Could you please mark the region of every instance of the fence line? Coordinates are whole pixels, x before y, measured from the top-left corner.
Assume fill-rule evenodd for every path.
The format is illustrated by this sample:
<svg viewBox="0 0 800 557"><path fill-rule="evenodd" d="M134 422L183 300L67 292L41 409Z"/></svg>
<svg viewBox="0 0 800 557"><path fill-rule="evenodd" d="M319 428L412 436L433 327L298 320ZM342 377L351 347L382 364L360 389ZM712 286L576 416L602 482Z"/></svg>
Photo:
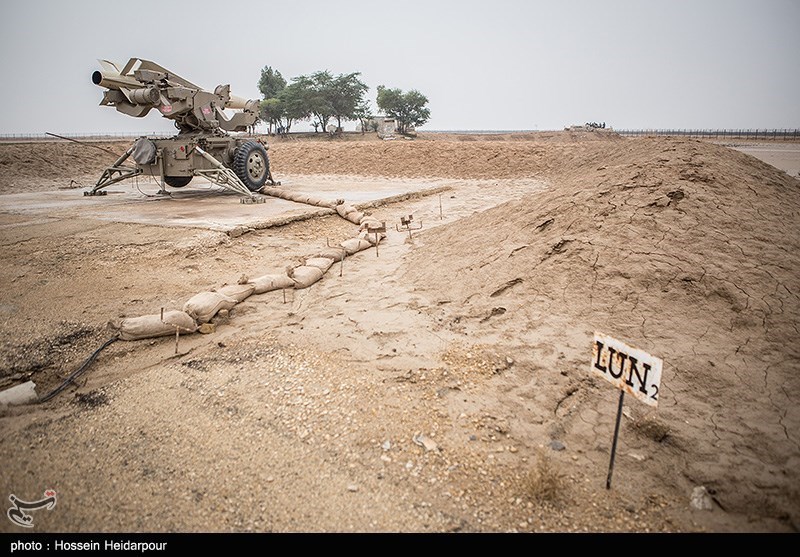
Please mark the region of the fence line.
<svg viewBox="0 0 800 557"><path fill-rule="evenodd" d="M800 129L651 129L625 130L615 129L617 133L624 136L682 136L709 139L737 139L760 140L774 140L787 141L800 140Z"/></svg>
<svg viewBox="0 0 800 557"><path fill-rule="evenodd" d="M87 140L113 140L134 138L144 136L169 136L171 132L154 132L95 132L73 133L60 133L58 134L72 139ZM44 140L55 140L57 139L44 133L18 133L16 134L0 134L0 140L12 141L15 140L25 140L29 141Z"/></svg>
<svg viewBox="0 0 800 557"><path fill-rule="evenodd" d="M680 136L710 139L748 139L789 141L800 140L800 129L613 129L617 134L624 136ZM87 140L120 140L145 136L169 136L170 132L101 132L61 133L64 137ZM17 134L0 134L0 141L10 141L19 140L24 141L51 140L55 139L43 133L19 133ZM481 133L506 133L484 131Z"/></svg>

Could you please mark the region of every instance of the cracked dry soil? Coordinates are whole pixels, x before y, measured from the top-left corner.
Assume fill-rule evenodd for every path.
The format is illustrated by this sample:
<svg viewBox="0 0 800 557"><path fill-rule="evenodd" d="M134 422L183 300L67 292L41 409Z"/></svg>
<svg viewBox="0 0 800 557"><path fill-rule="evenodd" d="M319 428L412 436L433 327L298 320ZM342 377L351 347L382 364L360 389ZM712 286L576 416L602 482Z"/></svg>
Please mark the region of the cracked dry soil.
<svg viewBox="0 0 800 557"><path fill-rule="evenodd" d="M36 514L37 530L76 531L796 531L800 523L800 350L796 343L800 318L800 182L751 157L713 144L681 139L591 140L566 133L516 141L419 140L414 142L276 143L270 152L277 172L449 178L452 190L443 194L444 219L438 220L438 198L413 199L371 211L391 223L411 212L426 225L411 238L393 231L379 250L360 253L307 290L254 296L238 305L213 334L182 337L176 356L174 339L117 343L104 352L80 384L45 405L3 410L0 493L34 496L49 487L59 492L57 510ZM280 269L288 262L353 233L352 225L332 216L229 238L221 233L61 218L32 221L30 216L0 213L3 357L0 372L6 385L28 377L49 389L108 336L103 323L122 314L137 315L179 305L194 292ZM630 401L625 406L612 491L604 488L617 393L588 372L592 331L606 332L665 360L658 410ZM711 512L689 508L691 491L704 484L715 503Z"/></svg>

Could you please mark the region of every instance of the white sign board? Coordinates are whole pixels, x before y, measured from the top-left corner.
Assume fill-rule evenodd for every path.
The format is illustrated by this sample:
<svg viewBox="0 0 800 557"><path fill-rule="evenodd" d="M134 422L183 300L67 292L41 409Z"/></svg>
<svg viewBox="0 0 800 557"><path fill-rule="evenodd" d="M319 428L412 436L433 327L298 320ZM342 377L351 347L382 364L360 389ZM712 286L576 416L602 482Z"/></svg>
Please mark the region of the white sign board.
<svg viewBox="0 0 800 557"><path fill-rule="evenodd" d="M592 356L591 371L648 405L657 406L663 362L659 359L609 336L595 332L592 348Z"/></svg>

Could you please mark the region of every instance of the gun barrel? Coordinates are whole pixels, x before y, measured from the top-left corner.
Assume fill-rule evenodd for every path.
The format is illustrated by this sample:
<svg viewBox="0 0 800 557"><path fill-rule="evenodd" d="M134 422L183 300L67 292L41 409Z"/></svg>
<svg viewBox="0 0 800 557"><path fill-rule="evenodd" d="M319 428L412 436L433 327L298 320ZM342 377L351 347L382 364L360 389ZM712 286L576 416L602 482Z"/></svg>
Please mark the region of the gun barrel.
<svg viewBox="0 0 800 557"><path fill-rule="evenodd" d="M234 95L230 95L229 101L225 104L225 108L236 109L244 109L248 102L248 99Z"/></svg>
<svg viewBox="0 0 800 557"><path fill-rule="evenodd" d="M103 71L98 70L92 73L92 82L96 85L109 89L132 88L138 88L142 87L142 83L141 83L133 77L121 75L117 72L107 70Z"/></svg>

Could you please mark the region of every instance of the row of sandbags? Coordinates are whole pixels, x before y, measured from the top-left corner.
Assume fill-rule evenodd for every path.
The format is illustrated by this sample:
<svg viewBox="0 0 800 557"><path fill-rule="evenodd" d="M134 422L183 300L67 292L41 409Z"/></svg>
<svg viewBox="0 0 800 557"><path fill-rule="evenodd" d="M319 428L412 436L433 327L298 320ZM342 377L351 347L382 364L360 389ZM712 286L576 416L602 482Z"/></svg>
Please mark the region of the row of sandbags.
<svg viewBox="0 0 800 557"><path fill-rule="evenodd" d="M338 247L331 247L305 260L304 264L287 268L286 274L270 274L250 280L246 279L235 285L227 285L213 291L199 293L188 300L182 310L172 310L157 314L124 319L110 324L118 331L120 340L137 340L176 334L176 330L181 334L193 333L223 310L229 310L252 294L261 294L280 289L298 289L307 288L319 280L335 262L375 245L386 236L381 233L369 233L370 229L383 227L383 223L371 216L366 215L340 199L332 202L294 191L269 187L262 190L265 194L300 203L333 209L342 217L360 226L360 236L342 242Z"/></svg>
<svg viewBox="0 0 800 557"><path fill-rule="evenodd" d="M262 190L264 194L296 202L320 207L333 209L343 218L355 224L360 225L364 228L365 220L371 220L375 222L374 227L381 223L372 217L368 216L343 200L328 201L307 194L274 187L267 187Z"/></svg>
<svg viewBox="0 0 800 557"><path fill-rule="evenodd" d="M174 335L177 329L180 334L195 333L202 324L207 323L222 310L229 310L253 294L261 294L280 289L298 289L307 288L322 278L334 262L341 261L346 257L373 246L386 236L382 234L375 235L363 232L357 237L348 239L336 247L330 247L311 257L305 258L303 264L288 267L286 274L271 274L251 279L243 277L239 284L227 285L212 291L198 293L185 303L182 310L171 310L158 314L123 319L109 324L118 331L120 340L137 340L156 337Z"/></svg>
<svg viewBox="0 0 800 557"><path fill-rule="evenodd" d="M344 204L344 200L337 200L333 202L324 200L307 194L280 188L274 187L266 187L261 190L263 194L283 199L305 204L332 209L339 204Z"/></svg>
<svg viewBox="0 0 800 557"><path fill-rule="evenodd" d="M341 201L336 204L334 208L341 217L355 224L360 225L360 230L368 230L371 228L385 227L385 224L374 217L369 215L366 215L352 206Z"/></svg>

